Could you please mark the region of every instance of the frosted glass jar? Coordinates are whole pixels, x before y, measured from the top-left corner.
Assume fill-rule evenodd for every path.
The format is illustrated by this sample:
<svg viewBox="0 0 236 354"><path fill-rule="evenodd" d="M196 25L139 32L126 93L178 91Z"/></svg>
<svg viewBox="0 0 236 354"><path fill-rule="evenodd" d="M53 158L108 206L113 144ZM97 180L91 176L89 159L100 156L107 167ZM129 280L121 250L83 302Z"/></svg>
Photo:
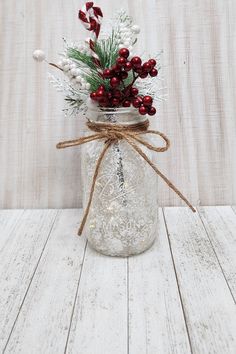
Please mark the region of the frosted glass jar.
<svg viewBox="0 0 236 354"><path fill-rule="evenodd" d="M157 234L158 226L157 180L157 176L143 158L124 140L120 140L108 149L101 164L95 187L93 198L88 217L85 225L84 232L91 247L104 254L112 256L128 256L140 253L149 248L153 243ZM96 163L104 146L104 139L102 139L83 144L81 157L82 165L83 199L83 206L86 207ZM128 108L110 109L103 111L90 108L87 112L87 116L91 121L102 122L108 122L126 125L135 124L148 118L139 115L135 109ZM139 144L142 149L149 158L152 158L150 150ZM87 130L86 135L92 134L91 130ZM143 135L144 139L149 140L148 135Z"/></svg>

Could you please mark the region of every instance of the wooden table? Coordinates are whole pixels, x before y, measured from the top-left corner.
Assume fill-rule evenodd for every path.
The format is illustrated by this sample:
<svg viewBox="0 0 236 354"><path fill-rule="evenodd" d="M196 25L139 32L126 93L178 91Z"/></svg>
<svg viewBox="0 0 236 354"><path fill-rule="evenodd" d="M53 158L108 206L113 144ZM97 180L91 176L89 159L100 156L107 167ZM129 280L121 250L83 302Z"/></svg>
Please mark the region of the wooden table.
<svg viewBox="0 0 236 354"><path fill-rule="evenodd" d="M82 210L0 210L0 352L30 354L58 354L62 353L89 354L183 354L187 353L226 354L236 354L236 207L200 207L195 214L186 208L168 208L160 209L160 228L157 241L152 248L143 254L128 258L114 258L101 255L92 250L87 244L85 237L75 237Z"/></svg>

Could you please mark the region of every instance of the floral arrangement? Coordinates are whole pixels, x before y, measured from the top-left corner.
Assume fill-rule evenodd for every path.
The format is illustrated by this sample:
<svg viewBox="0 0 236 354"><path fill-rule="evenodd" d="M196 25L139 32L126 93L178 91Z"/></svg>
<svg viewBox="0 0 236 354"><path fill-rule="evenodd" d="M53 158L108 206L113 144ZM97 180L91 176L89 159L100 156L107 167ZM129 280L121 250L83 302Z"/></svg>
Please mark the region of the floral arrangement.
<svg viewBox="0 0 236 354"><path fill-rule="evenodd" d="M81 42L76 45L68 45L65 40L65 50L61 55L61 60L57 63L48 63L58 69L65 75L66 79L59 79L51 75L51 80L59 91L65 90L66 94L65 99L73 113L85 112L90 103L104 111L111 109L115 110L119 107L132 107L138 111L140 115L154 116L157 110L153 105L154 99L164 99L159 94L158 86L153 79L158 76L160 68L157 57L143 60L138 56L133 54L133 47L137 41L137 37L140 28L132 22L132 18L123 11L119 12L116 18L112 23L110 34L99 37L103 15L99 7L94 6L93 2L86 2L83 8L79 12L78 17L84 26L91 34L85 42ZM149 119L141 120L135 124L127 125L117 124L111 120L107 122L97 122L87 119L87 127L94 133L77 139L57 143L59 149L85 144L97 140L104 141L103 147L97 159L87 204L78 234L81 235L89 213L100 167L107 150L112 148L116 157L116 174L119 184L119 191L123 196L125 189L123 167L123 160L119 146L119 140L123 140L140 155L177 195L195 212L194 208L184 196L174 185L153 163L141 147L144 146L148 149L157 152L165 152L169 147L170 143L168 138L161 132L149 129ZM150 134L158 136L164 140L166 146L158 147L150 143L141 136ZM38 61L46 61L44 51L36 50L32 56Z"/></svg>
<svg viewBox="0 0 236 354"><path fill-rule="evenodd" d="M110 34L106 32L99 37L103 15L99 7L94 6L93 2L87 2L79 12L78 16L81 22L90 33L90 37L83 42L76 44L69 45L65 39L65 48L58 63L48 63L52 66L58 69L65 75L65 79L60 79L50 74L50 80L58 91L65 91L65 100L68 105L66 112L75 113L79 111L86 111L88 99L95 105L102 109L108 108L127 107L133 106L142 115L147 114L151 116L155 115L157 109L152 105L155 99L163 100L157 81L152 79L157 76L160 69L158 62L159 53L156 58L143 60L138 56L133 54L133 48L137 40L137 36L140 31L139 27L133 23L132 18L123 10L119 11L112 23L111 27ZM45 54L40 50L36 50L32 55L37 61L41 61L45 60Z"/></svg>

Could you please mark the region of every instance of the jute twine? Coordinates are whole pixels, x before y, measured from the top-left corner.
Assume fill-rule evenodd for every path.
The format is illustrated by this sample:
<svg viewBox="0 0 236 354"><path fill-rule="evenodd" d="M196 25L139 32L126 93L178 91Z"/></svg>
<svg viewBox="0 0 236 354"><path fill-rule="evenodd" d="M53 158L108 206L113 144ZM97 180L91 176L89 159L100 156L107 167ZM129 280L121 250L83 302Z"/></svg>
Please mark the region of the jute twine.
<svg viewBox="0 0 236 354"><path fill-rule="evenodd" d="M104 146L100 154L96 164L91 186L89 198L78 233L78 236L82 234L89 212L100 167L105 154L111 145L120 140L124 139L153 169L159 177L161 177L166 183L189 207L193 212L197 212L190 203L169 179L157 168L140 147L139 143L151 150L158 152L164 152L170 147L170 140L161 132L154 130L149 130L149 121L145 119L145 121L127 126L119 124L96 122L88 121L87 125L89 129L95 132L95 134L79 138L78 139L61 142L56 145L58 149L81 145L96 140L105 139ZM141 136L145 134L152 134L160 136L165 142L165 147L156 147L144 140Z"/></svg>

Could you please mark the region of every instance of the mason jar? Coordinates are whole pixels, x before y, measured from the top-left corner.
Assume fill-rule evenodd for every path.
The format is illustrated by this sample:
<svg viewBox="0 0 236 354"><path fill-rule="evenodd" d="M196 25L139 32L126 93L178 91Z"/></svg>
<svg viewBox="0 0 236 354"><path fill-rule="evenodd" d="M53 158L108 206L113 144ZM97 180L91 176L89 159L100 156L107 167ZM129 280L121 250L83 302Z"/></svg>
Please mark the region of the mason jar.
<svg viewBox="0 0 236 354"><path fill-rule="evenodd" d="M116 256L128 256L138 254L148 249L153 243L157 235L158 227L157 176L149 165L129 143L123 139L113 143L108 149L102 161L96 181L92 201L86 223L84 228L84 232L91 247L105 255ZM82 166L83 198L83 207L86 208L90 193L95 167L104 145L105 139L100 139L84 144L82 148L81 158ZM128 127L132 125L148 119L138 114L134 108L120 108L114 109L110 108L105 110L89 107L86 118L93 122L102 122L123 125ZM141 144L137 143L147 156L152 160L152 152ZM147 141L150 139L148 134L144 134L140 136ZM95 133L88 129L85 134L90 135Z"/></svg>

